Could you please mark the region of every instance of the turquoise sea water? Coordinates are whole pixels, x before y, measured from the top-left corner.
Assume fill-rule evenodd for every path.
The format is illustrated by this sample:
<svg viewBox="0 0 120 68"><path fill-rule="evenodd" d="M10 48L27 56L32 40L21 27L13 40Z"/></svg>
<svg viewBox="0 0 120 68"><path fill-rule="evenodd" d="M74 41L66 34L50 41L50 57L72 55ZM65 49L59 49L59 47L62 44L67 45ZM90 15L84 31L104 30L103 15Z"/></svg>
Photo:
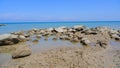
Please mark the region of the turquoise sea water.
<svg viewBox="0 0 120 68"><path fill-rule="evenodd" d="M3 22L5 23L0 22L0 24L6 24L6 26L4 26L0 27L0 34L8 33L22 30L29 30L33 28L43 28L58 27L62 26L71 27L77 25L84 25L88 27L93 27L102 26L106 26L116 29L120 29L120 21L85 21L87 22L83 21L85 22L13 22L15 23L11 22Z"/></svg>

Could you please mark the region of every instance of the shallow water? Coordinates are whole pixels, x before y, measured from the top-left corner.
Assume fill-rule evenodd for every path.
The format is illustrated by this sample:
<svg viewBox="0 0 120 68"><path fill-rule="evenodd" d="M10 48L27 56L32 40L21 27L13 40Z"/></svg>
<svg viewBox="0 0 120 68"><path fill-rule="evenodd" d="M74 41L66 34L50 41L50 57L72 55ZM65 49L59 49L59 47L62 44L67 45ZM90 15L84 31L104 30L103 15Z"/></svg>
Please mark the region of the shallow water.
<svg viewBox="0 0 120 68"><path fill-rule="evenodd" d="M78 46L82 47L83 46L79 43L74 43L67 41L57 39L59 40L52 40L52 38L51 36L48 40L44 40L44 37L40 38L42 39L37 39L40 41L38 42L31 42L35 39L37 38L32 38L32 40L25 43L28 45L31 45L29 46L32 50L32 54L33 54L45 51L56 48L65 46L66 47ZM11 54L4 53L0 53L0 65L1 65L8 62L8 61L12 60L12 58Z"/></svg>
<svg viewBox="0 0 120 68"><path fill-rule="evenodd" d="M115 50L120 50L120 41L118 41L112 40L111 42L110 40L110 44L113 45L111 47Z"/></svg>
<svg viewBox="0 0 120 68"><path fill-rule="evenodd" d="M6 63L11 60L12 60L12 58L10 54L4 53L0 53L0 65L2 65Z"/></svg>
<svg viewBox="0 0 120 68"><path fill-rule="evenodd" d="M45 50L48 50L59 47L66 47L77 46L81 46L79 47L83 46L79 43L73 43L69 41L65 40L67 41L63 40L52 40L52 38L47 39L49 40L40 39L38 43L28 42L28 44L32 44L32 46L30 46L33 52L33 53L37 53Z"/></svg>
<svg viewBox="0 0 120 68"><path fill-rule="evenodd" d="M59 40L52 40L52 38L47 39L49 40L44 40L44 37L40 38L42 39L38 39L39 41L40 42L35 42L37 43L30 41L26 42L26 44L30 45L30 47L32 50L32 54L38 53L41 52L52 49L59 47L64 47L62 46L68 47L72 47L77 46L82 47L82 46L79 42L77 43L73 43L68 41L62 40L57 39ZM12 58L10 54L4 53L0 53L0 65L1 65L10 61L11 59L12 61ZM120 42L112 40L111 42L110 40L111 47L115 49L115 50L119 50L120 48ZM32 39L37 39L35 38L34 38Z"/></svg>

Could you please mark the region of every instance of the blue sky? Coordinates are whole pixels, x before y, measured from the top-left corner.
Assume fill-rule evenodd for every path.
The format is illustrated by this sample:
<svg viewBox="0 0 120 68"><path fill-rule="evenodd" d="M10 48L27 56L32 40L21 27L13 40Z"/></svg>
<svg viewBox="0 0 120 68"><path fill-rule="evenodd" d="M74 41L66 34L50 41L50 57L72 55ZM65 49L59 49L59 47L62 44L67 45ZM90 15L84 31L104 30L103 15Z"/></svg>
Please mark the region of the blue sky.
<svg viewBox="0 0 120 68"><path fill-rule="evenodd" d="M27 21L116 21L120 20L120 0L0 0L0 22L14 22Z"/></svg>

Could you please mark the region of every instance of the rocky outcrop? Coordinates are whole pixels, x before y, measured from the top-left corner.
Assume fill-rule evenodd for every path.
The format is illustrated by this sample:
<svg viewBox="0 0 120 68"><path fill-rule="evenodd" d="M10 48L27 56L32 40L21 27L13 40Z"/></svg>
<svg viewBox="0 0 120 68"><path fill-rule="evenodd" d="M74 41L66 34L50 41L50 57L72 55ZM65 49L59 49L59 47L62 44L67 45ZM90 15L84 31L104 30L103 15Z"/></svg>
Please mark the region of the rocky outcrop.
<svg viewBox="0 0 120 68"><path fill-rule="evenodd" d="M21 47L15 50L17 51L13 52L12 57L13 59L25 57L31 55L31 50L28 46L25 46Z"/></svg>
<svg viewBox="0 0 120 68"><path fill-rule="evenodd" d="M4 35L0 35L0 45L10 45L18 43L22 41L28 40L27 39L25 36L21 35L8 34L2 34Z"/></svg>
<svg viewBox="0 0 120 68"><path fill-rule="evenodd" d="M112 34L111 37L112 38L118 41L120 41L120 35L118 34Z"/></svg>

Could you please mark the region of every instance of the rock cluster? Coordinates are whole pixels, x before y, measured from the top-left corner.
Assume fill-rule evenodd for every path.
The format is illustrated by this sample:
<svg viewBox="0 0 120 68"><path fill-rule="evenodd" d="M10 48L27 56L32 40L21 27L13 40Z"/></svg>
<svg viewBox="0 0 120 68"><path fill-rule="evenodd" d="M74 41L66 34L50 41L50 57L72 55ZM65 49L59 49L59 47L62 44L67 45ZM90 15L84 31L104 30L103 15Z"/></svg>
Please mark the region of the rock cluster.
<svg viewBox="0 0 120 68"><path fill-rule="evenodd" d="M15 32L10 34L6 34L0 35L0 46L7 45L11 45L16 44L20 42L29 40L32 37L30 36L34 36L38 39L31 41L34 42L39 42L38 38L39 40L40 38L44 37L44 40L49 40L47 39L51 36L53 36L52 40L58 40L56 39L65 40L72 42L82 43L84 45L88 45L95 44L93 45L98 46L103 48L107 48L109 44L109 40L111 39L120 40L120 30L114 30L107 27L103 27L89 28L82 25L76 25L78 26L71 27L67 28L69 27L62 26L57 28L55 28L39 29L35 28L31 30L24 32ZM26 50L24 50L20 49L16 51L13 55L13 58L17 58L29 55L31 54L30 49L26 48Z"/></svg>
<svg viewBox="0 0 120 68"><path fill-rule="evenodd" d="M11 45L16 44L20 42L28 40L28 38L27 37L23 35L13 34L2 34L4 35L0 35L0 46L7 45Z"/></svg>

